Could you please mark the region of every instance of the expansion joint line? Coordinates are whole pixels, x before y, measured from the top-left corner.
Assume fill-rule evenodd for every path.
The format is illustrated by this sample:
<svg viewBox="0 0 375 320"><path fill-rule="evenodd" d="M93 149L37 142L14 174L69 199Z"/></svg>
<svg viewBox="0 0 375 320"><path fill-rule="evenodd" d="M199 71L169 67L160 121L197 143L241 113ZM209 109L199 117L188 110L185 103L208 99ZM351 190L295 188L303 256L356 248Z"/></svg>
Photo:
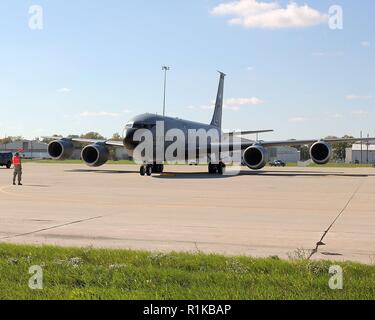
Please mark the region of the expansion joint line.
<svg viewBox="0 0 375 320"><path fill-rule="evenodd" d="M98 217L93 217L85 219L74 221L58 225L45 228L29 232L25 233L8 236L0 238L0 240L5 240L19 237L26 236L54 229L67 226L76 224L93 220L98 219L103 217L101 216L96 216Z"/></svg>
<svg viewBox="0 0 375 320"><path fill-rule="evenodd" d="M317 242L316 247L312 250L310 255L308 259L310 260L318 251L319 249L319 247L327 245L323 242L323 241L329 232L333 227L346 210L351 202L357 194L363 184L363 181L354 191L353 193L342 209L337 216L333 221L328 228L323 234L319 242Z"/></svg>

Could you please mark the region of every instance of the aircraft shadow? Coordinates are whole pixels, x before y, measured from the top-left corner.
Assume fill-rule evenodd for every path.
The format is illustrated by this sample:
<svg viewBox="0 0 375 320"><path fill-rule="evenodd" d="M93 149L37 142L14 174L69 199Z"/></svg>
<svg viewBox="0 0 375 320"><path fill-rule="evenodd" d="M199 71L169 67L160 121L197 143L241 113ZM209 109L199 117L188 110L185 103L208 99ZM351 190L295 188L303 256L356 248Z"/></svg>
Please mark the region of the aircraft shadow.
<svg viewBox="0 0 375 320"><path fill-rule="evenodd" d="M111 174L123 174L138 173L137 171L121 170L113 170L95 169L76 169L72 170L65 170L65 172L78 173L94 173Z"/></svg>
<svg viewBox="0 0 375 320"><path fill-rule="evenodd" d="M155 174L151 177L159 179L221 179L234 178L238 176L248 176L283 177L326 177L330 176L339 177L349 177L358 178L375 177L375 174L368 174L336 172L310 171L306 172L300 171L241 171L240 173L233 175L212 175L205 172L165 172L161 175ZM87 173L110 174L140 174L136 171L124 170L116 170L94 169L73 169L71 170L65 170L65 172L78 173Z"/></svg>
<svg viewBox="0 0 375 320"><path fill-rule="evenodd" d="M307 172L295 171L288 171L284 172L280 171L241 171L240 173L233 175L212 175L207 173L201 172L166 172L162 175L156 175L152 177L162 179L221 179L234 178L238 176L254 176L277 177L312 177L310 178L319 177L329 177L327 176L343 177L364 178L372 176L375 177L375 174L351 174L335 172L331 172L311 171Z"/></svg>

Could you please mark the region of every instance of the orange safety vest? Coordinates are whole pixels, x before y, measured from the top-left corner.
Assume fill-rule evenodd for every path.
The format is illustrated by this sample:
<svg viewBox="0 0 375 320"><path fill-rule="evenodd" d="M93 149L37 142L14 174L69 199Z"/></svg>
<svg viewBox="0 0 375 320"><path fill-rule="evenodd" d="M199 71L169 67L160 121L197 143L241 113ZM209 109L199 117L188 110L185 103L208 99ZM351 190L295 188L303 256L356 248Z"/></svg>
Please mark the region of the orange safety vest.
<svg viewBox="0 0 375 320"><path fill-rule="evenodd" d="M14 166L20 166L21 164L21 157L19 156L14 156L12 160Z"/></svg>

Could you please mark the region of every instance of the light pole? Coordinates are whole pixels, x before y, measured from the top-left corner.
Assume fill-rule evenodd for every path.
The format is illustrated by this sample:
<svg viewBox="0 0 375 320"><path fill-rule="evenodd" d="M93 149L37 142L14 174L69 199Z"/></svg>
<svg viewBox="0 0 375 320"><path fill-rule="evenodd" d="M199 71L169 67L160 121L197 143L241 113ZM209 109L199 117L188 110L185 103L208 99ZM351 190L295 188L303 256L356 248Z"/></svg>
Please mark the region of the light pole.
<svg viewBox="0 0 375 320"><path fill-rule="evenodd" d="M166 99L166 92L167 76L167 71L171 70L169 66L163 66L162 69L164 72L164 91L163 108L163 116L165 116Z"/></svg>

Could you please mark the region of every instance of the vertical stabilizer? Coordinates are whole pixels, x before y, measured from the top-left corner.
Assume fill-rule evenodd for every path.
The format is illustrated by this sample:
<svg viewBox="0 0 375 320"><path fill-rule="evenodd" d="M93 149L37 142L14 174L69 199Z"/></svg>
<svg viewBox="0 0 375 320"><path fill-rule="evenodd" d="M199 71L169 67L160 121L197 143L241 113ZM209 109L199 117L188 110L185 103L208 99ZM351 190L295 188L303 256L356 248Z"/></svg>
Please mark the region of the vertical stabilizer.
<svg viewBox="0 0 375 320"><path fill-rule="evenodd" d="M215 126L221 128L222 126L222 120L223 104L224 86L225 74L219 71L220 75L220 79L219 84L216 101L215 105L215 109L211 124L213 126Z"/></svg>

